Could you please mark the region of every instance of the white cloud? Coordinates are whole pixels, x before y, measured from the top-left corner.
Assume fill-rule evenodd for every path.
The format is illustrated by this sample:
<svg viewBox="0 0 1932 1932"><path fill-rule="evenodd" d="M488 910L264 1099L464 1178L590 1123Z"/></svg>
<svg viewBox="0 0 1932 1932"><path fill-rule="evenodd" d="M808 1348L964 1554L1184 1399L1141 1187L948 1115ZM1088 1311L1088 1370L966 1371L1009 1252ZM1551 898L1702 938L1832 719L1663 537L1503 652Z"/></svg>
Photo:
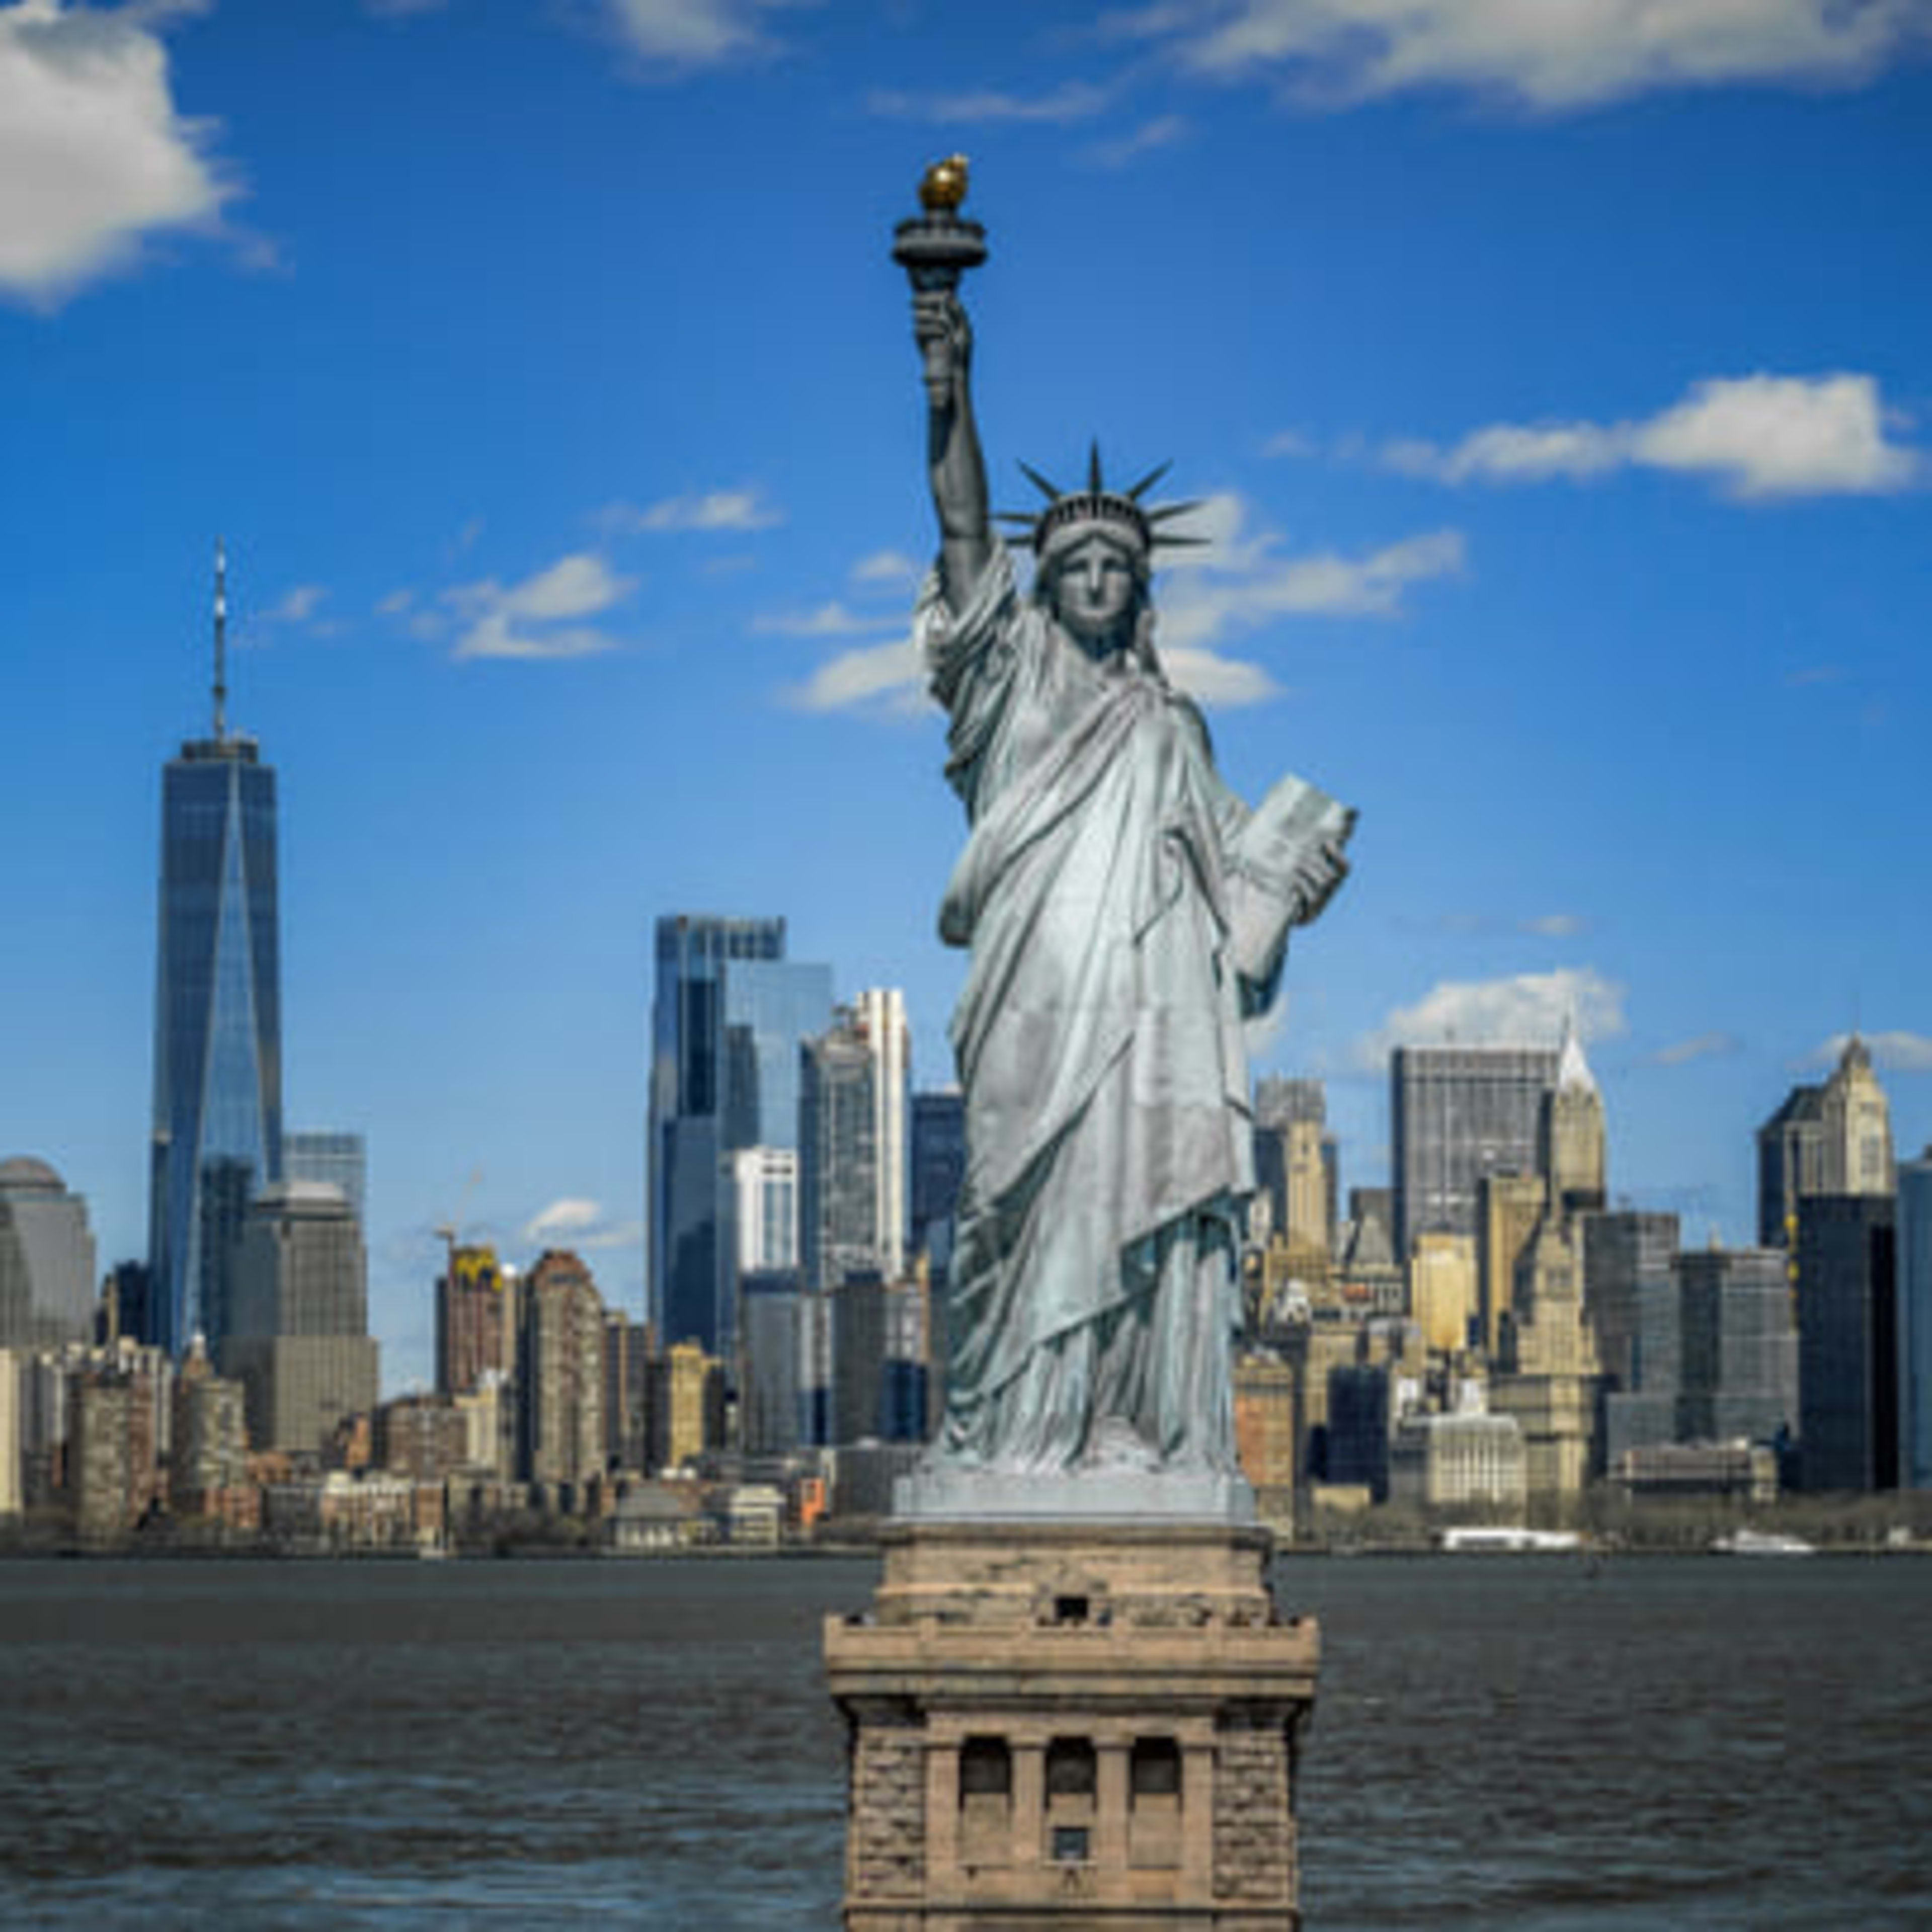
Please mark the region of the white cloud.
<svg viewBox="0 0 1932 1932"><path fill-rule="evenodd" d="M1676 1068L1704 1059L1730 1056L1741 1050L1741 1042L1732 1034L1720 1030L1709 1032L1660 1048L1650 1056L1651 1064L1660 1067Z"/></svg>
<svg viewBox="0 0 1932 1932"><path fill-rule="evenodd" d="M1561 112L1658 89L1734 84L1855 85L1916 50L1932 35L1932 4L1927 0L1204 0L1185 5L1168 2L1112 16L1105 25L1115 34L1144 38L1164 45L1184 66L1209 77L1279 80L1306 103L1342 104L1420 88L1470 89L1541 112Z"/></svg>
<svg viewBox="0 0 1932 1932"><path fill-rule="evenodd" d="M212 228L238 187L209 157L215 124L182 116L176 106L160 29L171 14L199 10L195 6L149 4L112 12L67 10L58 0L23 0L0 11L0 293L52 306L88 281L137 259L145 236L167 230Z"/></svg>
<svg viewBox="0 0 1932 1932"><path fill-rule="evenodd" d="M520 1232L524 1242L534 1246L566 1245L581 1251L591 1252L633 1246L642 1242L642 1223L611 1220L600 1202L580 1197L563 1197L548 1204L526 1223Z"/></svg>
<svg viewBox="0 0 1932 1932"><path fill-rule="evenodd" d="M265 624L306 624L315 618L327 593L326 586L310 583L292 587L272 608L260 614L258 621Z"/></svg>
<svg viewBox="0 0 1932 1932"><path fill-rule="evenodd" d="M1453 530L1426 533L1355 558L1329 552L1282 556L1279 536L1270 531L1249 532L1246 506L1238 496L1226 493L1206 500L1188 530L1208 539L1208 548L1184 554L1168 568L1160 598L1160 644L1164 656L1204 649L1228 632L1254 628L1282 617L1320 615L1389 616L1400 614L1405 592L1411 584L1461 574L1466 562L1463 538Z"/></svg>
<svg viewBox="0 0 1932 1932"><path fill-rule="evenodd" d="M1366 1071L1383 1071L1395 1046L1439 1043L1554 1046L1570 1022L1585 1041L1616 1036L1625 1030L1622 988L1588 967L1512 976L1484 982L1440 982L1414 1004L1391 1012L1380 1027L1357 1039L1352 1052L1355 1064Z"/></svg>
<svg viewBox="0 0 1932 1932"><path fill-rule="evenodd" d="M1888 438L1906 419L1882 404L1876 380L1868 375L1841 373L1814 378L1760 375L1698 382L1681 401L1650 418L1610 424L1578 422L1486 426L1447 446L1412 438L1386 443L1378 454L1385 467L1444 483L1520 484L1559 479L1581 482L1632 466L1705 476L1732 498L1756 500L1822 495L1876 494L1906 488L1922 472L1922 454Z"/></svg>
<svg viewBox="0 0 1932 1932"><path fill-rule="evenodd" d="M894 550L886 549L872 553L857 561L850 573L852 581L856 585L909 586L918 582L922 567L913 557Z"/></svg>
<svg viewBox="0 0 1932 1932"><path fill-rule="evenodd" d="M1109 169L1122 168L1144 154L1172 146L1186 138L1190 125L1181 116L1170 114L1153 118L1122 137L1096 143L1086 151L1085 158L1096 166Z"/></svg>
<svg viewBox="0 0 1932 1932"><path fill-rule="evenodd" d="M805 683L786 693L788 700L796 708L814 713L854 709L890 715L914 715L926 708L923 669L916 641L909 637L882 644L852 650L820 666Z"/></svg>
<svg viewBox="0 0 1932 1932"><path fill-rule="evenodd" d="M609 25L623 44L648 63L681 69L709 67L770 53L774 44L764 29L762 16L788 4L789 0L602 0Z"/></svg>
<svg viewBox="0 0 1932 1932"><path fill-rule="evenodd" d="M1860 1033L1858 1036L1869 1052L1874 1065L1892 1072L1916 1073L1932 1072L1932 1037L1910 1031L1894 1030L1876 1033ZM1812 1052L1801 1064L1822 1069L1837 1066L1852 1037L1840 1033L1831 1037Z"/></svg>
<svg viewBox="0 0 1932 1932"><path fill-rule="evenodd" d="M390 592L379 601L375 608L377 614L387 617L398 617L406 614L412 608L416 595L413 589L404 587Z"/></svg>
<svg viewBox="0 0 1932 1932"><path fill-rule="evenodd" d="M1532 916L1521 922L1521 929L1526 933L1540 937L1561 939L1576 937L1586 929L1587 922L1581 916L1563 912Z"/></svg>
<svg viewBox="0 0 1932 1932"><path fill-rule="evenodd" d="M492 578L445 591L442 601L458 612L466 626L452 653L456 658L560 659L591 656L616 648L616 640L601 631L568 621L598 615L629 596L638 580L614 574L602 558L592 553L574 553L518 584L506 587Z"/></svg>
<svg viewBox="0 0 1932 1932"><path fill-rule="evenodd" d="M906 620L902 613L866 614L854 611L840 601L832 600L808 611L776 614L754 618L752 628L759 633L808 638L852 636L884 628L903 628Z"/></svg>
<svg viewBox="0 0 1932 1932"><path fill-rule="evenodd" d="M1160 650L1162 664L1172 683L1204 705L1231 709L1266 702L1280 694L1280 688L1262 665L1225 657L1211 651L1184 646Z"/></svg>
<svg viewBox="0 0 1932 1932"><path fill-rule="evenodd" d="M868 108L874 116L928 124L1064 124L1090 120L1105 111L1113 98L1113 89L1088 82L1074 80L1044 94L1028 95L986 88L943 94L924 94L887 90L874 91L868 98Z"/></svg>
<svg viewBox="0 0 1932 1932"><path fill-rule="evenodd" d="M1300 458L1310 456L1317 453L1318 446L1311 436L1300 430L1289 429L1276 433L1263 446L1263 454L1268 457Z"/></svg>
<svg viewBox="0 0 1932 1932"><path fill-rule="evenodd" d="M683 494L667 498L644 508L622 503L614 504L602 513L598 520L607 530L620 533L693 532L747 532L769 527L782 521L782 513L766 502L755 487Z"/></svg>

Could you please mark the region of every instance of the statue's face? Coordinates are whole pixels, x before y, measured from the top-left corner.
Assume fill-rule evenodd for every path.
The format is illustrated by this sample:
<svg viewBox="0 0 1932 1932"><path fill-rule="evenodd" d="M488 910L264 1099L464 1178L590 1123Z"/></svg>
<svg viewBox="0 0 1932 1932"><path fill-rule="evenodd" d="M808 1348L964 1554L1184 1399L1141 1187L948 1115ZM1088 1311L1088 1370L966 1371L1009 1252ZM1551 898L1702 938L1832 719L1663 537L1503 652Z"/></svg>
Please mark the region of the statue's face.
<svg viewBox="0 0 1932 1932"><path fill-rule="evenodd" d="M1120 545L1097 533L1072 544L1054 562L1050 587L1052 606L1060 624L1079 641L1090 647L1120 640L1124 622L1137 602L1136 576L1132 558Z"/></svg>

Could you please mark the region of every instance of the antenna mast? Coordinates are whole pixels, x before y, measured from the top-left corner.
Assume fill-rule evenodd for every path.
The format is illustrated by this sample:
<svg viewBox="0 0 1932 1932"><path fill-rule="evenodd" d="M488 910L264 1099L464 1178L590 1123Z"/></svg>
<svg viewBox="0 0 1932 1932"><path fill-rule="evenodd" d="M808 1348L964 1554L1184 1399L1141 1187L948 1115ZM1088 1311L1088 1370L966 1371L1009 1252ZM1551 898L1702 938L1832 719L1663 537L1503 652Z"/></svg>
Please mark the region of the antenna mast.
<svg viewBox="0 0 1932 1932"><path fill-rule="evenodd" d="M214 736L218 743L226 741L225 627L226 611L225 587L225 547L219 537L216 544L214 608Z"/></svg>

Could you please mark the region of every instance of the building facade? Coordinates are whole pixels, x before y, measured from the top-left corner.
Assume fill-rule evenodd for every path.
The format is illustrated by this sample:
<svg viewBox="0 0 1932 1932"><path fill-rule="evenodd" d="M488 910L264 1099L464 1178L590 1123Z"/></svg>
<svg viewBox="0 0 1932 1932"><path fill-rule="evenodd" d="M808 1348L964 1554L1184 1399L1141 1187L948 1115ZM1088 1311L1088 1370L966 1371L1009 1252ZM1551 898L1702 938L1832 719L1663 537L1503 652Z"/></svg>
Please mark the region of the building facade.
<svg viewBox="0 0 1932 1932"><path fill-rule="evenodd" d="M236 1252L232 1318L213 1355L221 1372L244 1386L250 1437L256 1448L316 1454L345 1420L373 1412L379 1395L378 1344L368 1332L366 1255L360 1228L341 1190L324 1182L280 1182L261 1190L248 1207Z"/></svg>
<svg viewBox="0 0 1932 1932"><path fill-rule="evenodd" d="M24 1157L0 1161L0 1348L52 1348L91 1339L98 1277L95 1246L83 1200L68 1191L56 1172L44 1161Z"/></svg>
<svg viewBox="0 0 1932 1932"><path fill-rule="evenodd" d="M445 1273L437 1280L436 1304L436 1387L439 1393L449 1396L474 1390L486 1376L512 1377L517 1368L516 1278L500 1264L495 1248L485 1244L458 1244L452 1241Z"/></svg>
<svg viewBox="0 0 1932 1932"><path fill-rule="evenodd" d="M542 1255L523 1280L519 1380L524 1471L527 1480L547 1485L580 1485L601 1474L607 1466L604 1306L590 1270L575 1253L552 1250Z"/></svg>
<svg viewBox="0 0 1932 1932"><path fill-rule="evenodd" d="M1544 1096L1556 1082L1559 1063L1558 1050L1500 1046L1410 1046L1395 1048L1391 1058L1391 1115L1394 1231L1397 1258L1406 1262L1418 1234L1428 1229L1473 1236L1477 1232L1478 1183L1484 1176L1502 1173L1534 1174L1540 1170Z"/></svg>
<svg viewBox="0 0 1932 1932"><path fill-rule="evenodd" d="M1898 1482L1898 1370L1894 1206L1891 1196L1817 1193L1799 1196L1797 1216L1796 1278L1799 1342L1799 1450L1803 1487L1813 1492L1868 1492L1894 1488Z"/></svg>
<svg viewBox="0 0 1932 1932"><path fill-rule="evenodd" d="M1874 1070L1869 1051L1856 1034L1849 1040L1832 1073L1822 1084L1796 1086L1758 1133L1760 1245L1790 1249L1795 1245L1800 1203L1810 1195L1890 1196L1894 1188L1894 1166L1888 1102Z"/></svg>
<svg viewBox="0 0 1932 1932"><path fill-rule="evenodd" d="M1932 1490L1932 1146L1915 1160L1899 1163L1898 1174L1897 1303L1898 1334L1898 1480L1901 1487Z"/></svg>
<svg viewBox="0 0 1932 1932"><path fill-rule="evenodd" d="M154 1332L146 1337L178 1358L198 1332L217 1350L230 1326L233 1252L248 1202L257 1190L282 1178L282 1082L275 770L261 760L256 741L226 729L223 662L225 592L218 574L215 619L216 667L213 735L188 741L164 770L148 1248Z"/></svg>
<svg viewBox="0 0 1932 1932"><path fill-rule="evenodd" d="M713 1355L735 1348L737 1271L728 1239L730 1172L724 1156L742 1148L796 1148L798 1130L800 1044L828 1024L832 1009L830 968L787 962L784 920L673 915L657 921L646 1172L648 1307L656 1332L666 1344L690 1340Z"/></svg>

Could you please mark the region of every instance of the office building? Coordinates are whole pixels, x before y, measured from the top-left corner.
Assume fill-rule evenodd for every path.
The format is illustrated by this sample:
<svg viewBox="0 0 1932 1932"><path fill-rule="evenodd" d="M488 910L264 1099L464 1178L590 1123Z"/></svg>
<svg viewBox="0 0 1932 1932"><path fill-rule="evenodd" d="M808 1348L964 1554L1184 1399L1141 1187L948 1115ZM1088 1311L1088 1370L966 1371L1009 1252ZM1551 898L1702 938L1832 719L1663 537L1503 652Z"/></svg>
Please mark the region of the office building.
<svg viewBox="0 0 1932 1932"><path fill-rule="evenodd" d="M0 1520L19 1515L24 1508L22 1383L26 1366L21 1351L0 1347Z"/></svg>
<svg viewBox="0 0 1932 1932"><path fill-rule="evenodd" d="M436 1388L440 1394L452 1396L473 1391L486 1376L512 1377L516 1370L518 1329L516 1281L512 1272L500 1266L495 1249L488 1245L451 1242L446 1270L437 1280L436 1294Z"/></svg>
<svg viewBox="0 0 1932 1932"><path fill-rule="evenodd" d="M1425 1346L1435 1353L1452 1356L1467 1351L1480 1336L1475 1242L1470 1237L1426 1230L1419 1236L1409 1262L1410 1313L1421 1328Z"/></svg>
<svg viewBox="0 0 1932 1932"><path fill-rule="evenodd" d="M158 1410L158 1379L151 1370L131 1362L86 1366L73 1376L68 1383L66 1471L68 1496L77 1538L86 1544L111 1542L133 1531L159 1500L161 1490L160 1420Z"/></svg>
<svg viewBox="0 0 1932 1932"><path fill-rule="evenodd" d="M231 1321L214 1357L222 1374L241 1380L245 1390L249 1436L256 1448L318 1454L342 1423L373 1412L379 1394L378 1344L368 1333L366 1256L361 1230L341 1190L322 1182L280 1182L262 1190L248 1208L236 1252Z"/></svg>
<svg viewBox="0 0 1932 1932"><path fill-rule="evenodd" d="M739 1387L739 1434L740 1446L748 1456L784 1455L800 1446L805 1406L802 1357L801 1285L797 1270L747 1270L741 1277L740 1373Z"/></svg>
<svg viewBox="0 0 1932 1932"><path fill-rule="evenodd" d="M1528 1500L1526 1450L1520 1430L1514 1418L1481 1413L1415 1414L1400 1421L1390 1448L1390 1494L1392 1500L1429 1509L1472 1509L1499 1512L1507 1519L1520 1518Z"/></svg>
<svg viewBox="0 0 1932 1932"><path fill-rule="evenodd" d="M950 1226L964 1179L967 1162L964 1095L956 1088L914 1094L911 1118L911 1238L916 1250L950 1254Z"/></svg>
<svg viewBox="0 0 1932 1932"><path fill-rule="evenodd" d="M728 1239L730 1172L722 1157L742 1148L796 1148L800 1043L828 1025L832 1009L830 968L787 962L784 920L676 915L657 921L646 1175L649 1304L655 1331L666 1344L692 1340L710 1354L728 1354L735 1346L737 1271Z"/></svg>
<svg viewBox="0 0 1932 1932"><path fill-rule="evenodd" d="M1800 1203L1810 1195L1891 1196L1896 1184L1888 1105L1863 1041L1853 1034L1829 1078L1822 1084L1796 1086L1757 1134L1759 1181L1759 1242L1762 1246L1790 1248L1795 1245Z"/></svg>
<svg viewBox="0 0 1932 1932"><path fill-rule="evenodd" d="M842 1010L832 1028L805 1044L800 1098L800 1188L801 1258L806 1286L814 1291L828 1290L850 1274L880 1271L884 1264L879 1247L880 1168L876 1099L878 1064L867 1037L850 1011Z"/></svg>
<svg viewBox="0 0 1932 1932"><path fill-rule="evenodd" d="M1585 1308L1592 1327L1600 1370L1612 1388L1628 1392L1647 1386L1647 1372L1654 1379L1656 1367L1646 1360L1647 1338L1654 1331L1654 1304L1660 1297L1676 1297L1672 1264L1679 1250L1680 1222L1675 1213L1621 1209L1585 1215L1578 1226Z"/></svg>
<svg viewBox="0 0 1932 1932"><path fill-rule="evenodd" d="M366 1228L367 1153L365 1138L361 1133L333 1130L288 1130L283 1135L283 1177L289 1180L322 1182L338 1187L348 1201L358 1225Z"/></svg>
<svg viewBox="0 0 1932 1932"><path fill-rule="evenodd" d="M1606 1131L1603 1100L1573 1026L1565 1024L1553 1082L1542 1097L1538 1169L1546 1181L1552 1205L1567 1220L1605 1208L1606 1199Z"/></svg>
<svg viewBox="0 0 1932 1932"><path fill-rule="evenodd" d="M233 1252L248 1202L257 1189L281 1179L282 1138L276 776L253 738L229 731L225 712L225 581L218 554L212 735L187 741L164 772L149 1205L149 1252L154 1332L147 1338L178 1358L198 1332L218 1351L230 1328Z"/></svg>
<svg viewBox="0 0 1932 1932"><path fill-rule="evenodd" d="M827 1291L831 1325L832 1441L840 1447L872 1438L886 1442L919 1442L925 1438L927 1415L927 1367L920 1298L915 1282L888 1281L876 1271L848 1271Z"/></svg>
<svg viewBox="0 0 1932 1932"><path fill-rule="evenodd" d="M1771 1443L1796 1434L1798 1421L1798 1348L1786 1252L1774 1249L1712 1249L1682 1252L1675 1262L1680 1293L1678 1394L1676 1437L1681 1442Z"/></svg>
<svg viewBox="0 0 1932 1932"><path fill-rule="evenodd" d="M1339 1160L1336 1142L1327 1129L1324 1084L1318 1078L1269 1076L1258 1082L1253 1100L1258 1196L1265 1202L1268 1230L1298 1250L1332 1249L1338 1217Z"/></svg>
<svg viewBox="0 0 1932 1932"><path fill-rule="evenodd" d="M1898 1481L1901 1488L1932 1489L1932 1146L1916 1160L1899 1163L1898 1172L1897 1286L1899 1440Z"/></svg>
<svg viewBox="0 0 1932 1932"><path fill-rule="evenodd" d="M654 1472L681 1470L708 1452L722 1447L724 1440L726 1399L723 1365L692 1342L680 1342L652 1358L650 1468Z"/></svg>
<svg viewBox="0 0 1932 1932"><path fill-rule="evenodd" d="M1803 1488L1810 1492L1868 1492L1894 1488L1899 1480L1898 1368L1894 1204L1890 1196L1800 1194L1796 1214L1800 1463Z"/></svg>
<svg viewBox="0 0 1932 1932"><path fill-rule="evenodd" d="M169 1508L177 1520L214 1519L244 1528L259 1518L259 1502L249 1474L244 1390L238 1382L218 1376L203 1346L192 1343L173 1379L167 1469Z"/></svg>
<svg viewBox="0 0 1932 1932"><path fill-rule="evenodd" d="M911 1036L903 994L897 988L872 988L858 992L851 1004L852 1023L873 1060L875 1245L879 1266L889 1278L897 1279L905 1270L910 1214L910 1132Z"/></svg>
<svg viewBox="0 0 1932 1932"><path fill-rule="evenodd" d="M1395 1048L1391 1059L1391 1160L1396 1256L1406 1262L1418 1234L1426 1230L1476 1234L1479 1180L1486 1175L1540 1173L1544 1135L1544 1096L1557 1080L1560 1055L1556 1049L1498 1046L1410 1046Z"/></svg>
<svg viewBox="0 0 1932 1932"><path fill-rule="evenodd" d="M38 1159L18 1157L0 1162L0 1348L50 1348L91 1339L96 1304L96 1251L83 1200L68 1190L55 1169Z"/></svg>
<svg viewBox="0 0 1932 1932"><path fill-rule="evenodd" d="M522 1280L519 1391L524 1479L543 1486L580 1485L602 1474L607 1466L604 1304L588 1267L569 1251L546 1250Z"/></svg>

